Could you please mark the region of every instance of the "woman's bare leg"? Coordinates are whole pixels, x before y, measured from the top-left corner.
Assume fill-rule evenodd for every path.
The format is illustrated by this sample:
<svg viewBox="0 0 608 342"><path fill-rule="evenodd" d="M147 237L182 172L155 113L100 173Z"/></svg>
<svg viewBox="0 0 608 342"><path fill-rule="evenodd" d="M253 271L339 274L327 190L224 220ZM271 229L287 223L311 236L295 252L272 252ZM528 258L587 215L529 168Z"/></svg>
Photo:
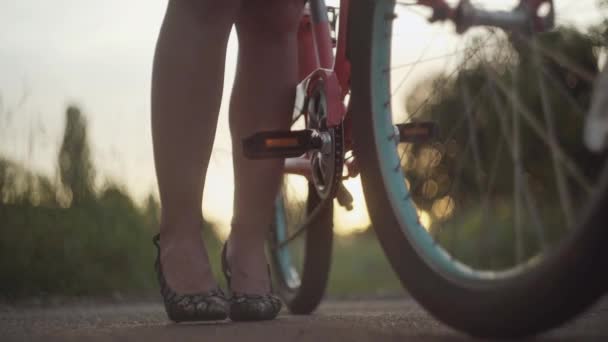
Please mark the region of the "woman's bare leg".
<svg viewBox="0 0 608 342"><path fill-rule="evenodd" d="M165 277L173 290L182 294L200 293L216 287L201 236L201 205L204 182L215 134L222 93L226 47L231 27L238 12L240 0L171 0L159 35L154 62L152 86L152 128L156 169L162 207L161 216L161 261Z"/></svg>
<svg viewBox="0 0 608 342"><path fill-rule="evenodd" d="M235 173L234 214L228 248L228 259L232 273L232 289L241 293L264 294L269 292L269 283L264 246L273 211L273 206L282 172L283 160L252 161L243 157L241 139L254 133L265 130L287 129L290 123L297 80L297 28L304 1L300 0L249 0L244 2L236 22L239 41L239 51L237 72L230 105L230 125L232 136Z"/></svg>

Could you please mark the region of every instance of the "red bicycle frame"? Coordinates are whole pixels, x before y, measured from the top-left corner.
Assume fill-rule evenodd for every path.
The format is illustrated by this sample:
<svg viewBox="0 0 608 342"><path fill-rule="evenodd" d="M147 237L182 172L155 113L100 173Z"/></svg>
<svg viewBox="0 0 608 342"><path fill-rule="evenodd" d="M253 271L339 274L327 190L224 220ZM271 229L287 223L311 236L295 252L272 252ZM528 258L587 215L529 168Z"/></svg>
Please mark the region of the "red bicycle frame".
<svg viewBox="0 0 608 342"><path fill-rule="evenodd" d="M335 58L333 53L334 43L331 37L331 28L324 0L309 0L309 6L305 10L300 23L298 33L298 51L299 75L302 80L314 80L315 74L322 73L326 75L319 77L335 78L339 83L332 83L327 89L331 94L336 93L340 94L340 102L349 91L350 83L350 64L346 57L347 20L340 20L336 42L336 51ZM328 123L332 126L339 124L343 118L345 111L329 111ZM340 0L340 11L347 14L350 0Z"/></svg>
<svg viewBox="0 0 608 342"><path fill-rule="evenodd" d="M330 23L327 8L324 0L310 0L302 16L298 30L298 60L299 76L302 80L298 86L296 100L294 116L300 115L306 100L317 86L322 81L327 103L327 125L333 128L343 123L345 142L345 150L351 149L350 128L350 121L346 115L347 111L344 102L345 96L349 93L350 83L350 64L346 55L347 29L347 20L339 20L339 24L336 42L332 40ZM310 176L310 165L308 157L304 156L299 158L289 158L285 160L285 173L292 173ZM350 0L340 0L340 12L347 13ZM337 51L334 56L334 46Z"/></svg>

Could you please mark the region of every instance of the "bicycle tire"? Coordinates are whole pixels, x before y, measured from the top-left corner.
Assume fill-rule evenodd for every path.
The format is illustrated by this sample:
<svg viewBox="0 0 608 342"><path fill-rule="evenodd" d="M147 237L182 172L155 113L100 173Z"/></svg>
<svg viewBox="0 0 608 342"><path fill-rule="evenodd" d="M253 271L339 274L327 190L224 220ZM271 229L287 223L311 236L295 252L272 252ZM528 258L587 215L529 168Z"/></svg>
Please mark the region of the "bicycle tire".
<svg viewBox="0 0 608 342"><path fill-rule="evenodd" d="M363 188L374 230L392 266L402 283L416 300L439 320L457 329L478 337L521 337L539 333L559 325L587 308L606 291L607 279L604 269L608 264L608 250L604 245L608 240L608 232L604 227L608 214L604 208L608 201L608 169L603 167L589 205L579 221L579 227L539 262L522 271L493 280L467 279L449 274L429 253L431 246L423 245L415 226L420 226L417 216L404 220L404 209L398 208L397 195L402 195L387 174L395 171L395 157L397 149L388 137L394 129L387 100L390 80L385 71L390 64L390 47L387 41L390 37L395 1L387 0L362 0L352 2L349 15L349 55L352 65L352 106L354 151L361 170ZM445 255L437 257L453 267L461 267ZM409 211L416 214L415 209L410 206Z"/></svg>
<svg viewBox="0 0 608 342"><path fill-rule="evenodd" d="M275 207L275 221L271 227L270 246L270 252L275 278L275 289L287 306L291 313L304 315L312 313L318 306L323 298L327 284L330 270L333 239L333 203L329 203L308 226L304 227L305 233L298 237L303 245L301 261L294 260L294 256L289 244L278 247L296 227L289 227L283 195L279 195ZM309 183L306 201L306 215L311 213L321 201L313 185Z"/></svg>

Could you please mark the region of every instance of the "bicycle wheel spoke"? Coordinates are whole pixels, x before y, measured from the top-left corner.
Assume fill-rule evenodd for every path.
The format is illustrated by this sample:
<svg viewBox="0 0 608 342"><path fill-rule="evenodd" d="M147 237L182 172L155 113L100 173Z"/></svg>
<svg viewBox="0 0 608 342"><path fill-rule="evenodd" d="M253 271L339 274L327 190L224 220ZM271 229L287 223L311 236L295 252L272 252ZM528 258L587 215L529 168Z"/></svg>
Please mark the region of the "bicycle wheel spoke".
<svg viewBox="0 0 608 342"><path fill-rule="evenodd" d="M551 48L543 46L539 44L535 44L537 49L538 49L546 56L554 60L558 65L562 65L577 76L586 81L591 82L595 81L595 76L592 71L588 70L584 67L573 61L567 56Z"/></svg>
<svg viewBox="0 0 608 342"><path fill-rule="evenodd" d="M488 36L485 40L465 57L463 62L457 67L449 74L445 77L445 81L438 89L434 89L432 93L411 113L410 112L406 120L409 121L416 117L416 116L424 107L428 105L430 101L439 91L443 91L447 86L449 82L448 81L457 75L461 71L465 68L467 64L467 60L478 54L480 50L484 47L487 42L492 36Z"/></svg>
<svg viewBox="0 0 608 342"><path fill-rule="evenodd" d="M412 66L409 70L407 74L400 80L396 88L391 91L391 97L394 96L410 77L414 69L413 66L415 66L419 64L424 58L428 50L431 46L434 40L437 35L437 31L435 29L435 33L433 37L434 38L431 38L419 56L417 60Z"/></svg>
<svg viewBox="0 0 608 342"><path fill-rule="evenodd" d="M548 246L546 234L546 230L545 226L542 221L535 199L530 190L525 177L523 181L524 193L524 198L528 212L532 220L532 224L535 229L534 231L537 239L540 245L542 251L546 250Z"/></svg>
<svg viewBox="0 0 608 342"><path fill-rule="evenodd" d="M558 193L560 200L561 208L566 220L567 226L571 227L573 220L573 212L570 194L559 160L555 147L558 143L555 130L555 126L553 114L544 79L541 71L539 74L538 80L541 97L542 110L543 112L546 125L547 135L549 144L552 163L554 174L558 189ZM540 67L542 63L538 54L534 54L536 66L541 70ZM539 44L535 44L533 48L537 48Z"/></svg>
<svg viewBox="0 0 608 342"><path fill-rule="evenodd" d="M506 95L516 108L515 112L516 116L524 119L529 127L533 130L545 145L551 147L550 139L539 121L516 97L514 98L512 93L500 78L494 71L489 70L488 74L491 78L501 90ZM576 164L563 150L560 145L556 143L553 147L556 154L560 162L564 165L565 169L574 180L588 193L591 193L592 187L589 181L584 175L584 174Z"/></svg>
<svg viewBox="0 0 608 342"><path fill-rule="evenodd" d="M471 141L467 140L464 147L462 154L462 158L459 158L454 168L455 170L454 176L451 181L449 186L448 193L452 194L455 197L457 197L460 186L462 183L462 175L464 171L466 157L469 152L471 148ZM454 242L458 240L458 229L454 229L457 227L451 227L452 229ZM440 221L440 227L443 231L446 225Z"/></svg>
<svg viewBox="0 0 608 342"><path fill-rule="evenodd" d="M571 106L575 109L575 113L581 117L585 117L587 113L576 100L572 98L572 97L564 87L564 86L560 81L555 78L555 76L550 73L545 65L541 65L542 74L546 78L550 80L550 85L554 87L559 93L562 98L566 99Z"/></svg>
<svg viewBox="0 0 608 342"><path fill-rule="evenodd" d="M465 109L464 111L467 118L468 126L468 138L472 146L471 150L473 158L473 164L475 168L477 188L478 189L481 205L481 222L478 243L478 254L479 262L486 259L486 256L484 251L486 231L485 227L487 227L489 202L488 195L483 190L483 179L482 179L484 172L482 166L480 154L480 148L478 142L477 135L478 129L475 122L476 119L473 112L474 109L471 105L471 101L469 91L467 87L463 87L461 90Z"/></svg>
<svg viewBox="0 0 608 342"><path fill-rule="evenodd" d="M546 238L545 229L543 224L532 194L525 178L524 178L522 186L523 187L526 206L529 214L533 220L533 224L537 238L543 250L546 248ZM494 89L491 90L491 98L499 120L500 131L503 138L501 141L506 141L509 155L514 162L516 157L513 148L513 142L509 138L509 134L508 125L506 121L507 114L503 112L505 107L499 100L498 95Z"/></svg>
<svg viewBox="0 0 608 342"><path fill-rule="evenodd" d="M514 183L513 181L514 217L515 243L515 251L516 261L519 263L523 261L524 249L521 223L522 225L521 208L521 187L522 177L521 154L521 138L519 121L520 117L517 112L518 110L515 105L510 108L512 112L512 134L513 156L513 175ZM519 96L517 91L514 87L510 94L514 99L518 100ZM514 80L514 84L518 84L517 80L518 76L516 72L513 72L512 75Z"/></svg>

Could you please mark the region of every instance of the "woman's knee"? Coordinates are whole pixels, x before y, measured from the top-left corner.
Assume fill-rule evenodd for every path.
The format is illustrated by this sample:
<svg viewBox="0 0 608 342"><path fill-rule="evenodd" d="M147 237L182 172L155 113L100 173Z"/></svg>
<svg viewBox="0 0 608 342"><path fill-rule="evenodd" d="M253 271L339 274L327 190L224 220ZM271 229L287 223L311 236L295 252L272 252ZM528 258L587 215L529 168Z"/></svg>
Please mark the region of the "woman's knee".
<svg viewBox="0 0 608 342"><path fill-rule="evenodd" d="M241 3L241 0L170 0L169 4L169 8L194 16L202 22L221 20L223 21L227 20L234 21L239 11Z"/></svg>
<svg viewBox="0 0 608 342"><path fill-rule="evenodd" d="M255 34L269 34L273 36L280 34L284 34L293 33L297 31L298 24L302 14L304 4L304 0L244 0L237 19L237 26L240 32Z"/></svg>

